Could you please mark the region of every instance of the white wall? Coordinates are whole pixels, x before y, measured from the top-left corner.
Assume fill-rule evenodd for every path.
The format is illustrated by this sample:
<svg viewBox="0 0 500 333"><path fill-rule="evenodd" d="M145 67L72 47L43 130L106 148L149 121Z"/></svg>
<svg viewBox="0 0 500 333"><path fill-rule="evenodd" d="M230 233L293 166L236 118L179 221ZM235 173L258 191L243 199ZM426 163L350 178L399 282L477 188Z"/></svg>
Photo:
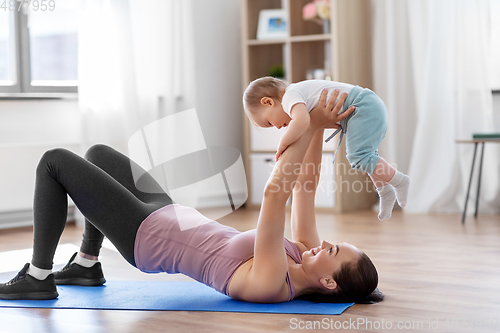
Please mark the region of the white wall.
<svg viewBox="0 0 500 333"><path fill-rule="evenodd" d="M65 99L61 100L0 100L0 145L23 145L57 143L72 143L79 142L80 138L80 132L78 120L79 116L76 99Z"/></svg>
<svg viewBox="0 0 500 333"><path fill-rule="evenodd" d="M79 115L76 100L0 100L0 228L5 227L27 225L32 223L31 215L35 176L35 169L39 159L45 150L56 147L63 147L78 153L80 137L79 124Z"/></svg>
<svg viewBox="0 0 500 333"><path fill-rule="evenodd" d="M231 0L193 0L195 23L196 65L196 90L197 96L196 107L207 145L228 145L236 148L243 152L243 123L242 92L241 55L241 38L240 15L241 1Z"/></svg>

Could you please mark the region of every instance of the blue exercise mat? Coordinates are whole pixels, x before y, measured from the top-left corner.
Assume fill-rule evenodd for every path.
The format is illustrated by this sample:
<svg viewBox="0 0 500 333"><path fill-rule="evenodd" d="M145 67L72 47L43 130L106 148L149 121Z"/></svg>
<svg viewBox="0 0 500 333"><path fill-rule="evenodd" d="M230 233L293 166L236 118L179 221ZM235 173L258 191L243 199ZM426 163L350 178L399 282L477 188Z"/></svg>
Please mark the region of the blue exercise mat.
<svg viewBox="0 0 500 333"><path fill-rule="evenodd" d="M54 300L33 301L27 300L0 300L0 307L31 308L65 308L129 310L167 310L237 312L306 314L339 315L354 303L314 303L302 300L271 304L261 304L237 301L230 298L201 283L182 281L107 281L105 285L100 287L58 286L59 297Z"/></svg>

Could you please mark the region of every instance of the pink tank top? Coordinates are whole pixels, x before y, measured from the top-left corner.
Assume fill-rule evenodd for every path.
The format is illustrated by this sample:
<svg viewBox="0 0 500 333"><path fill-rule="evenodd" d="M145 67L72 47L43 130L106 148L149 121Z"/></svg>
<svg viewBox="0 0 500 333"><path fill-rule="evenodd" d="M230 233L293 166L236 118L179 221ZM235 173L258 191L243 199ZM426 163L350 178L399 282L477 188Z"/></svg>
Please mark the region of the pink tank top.
<svg viewBox="0 0 500 333"><path fill-rule="evenodd" d="M138 230L135 242L134 255L137 268L144 272L151 273L182 273L217 290L222 293L228 295L228 287L232 276L239 266L254 256L255 229L242 232L209 219L194 209L176 204L172 204L161 208L152 213L143 221ZM299 265L302 261L302 255L297 245L284 238L285 253ZM295 290L287 270L286 281L289 291L289 301L295 297Z"/></svg>

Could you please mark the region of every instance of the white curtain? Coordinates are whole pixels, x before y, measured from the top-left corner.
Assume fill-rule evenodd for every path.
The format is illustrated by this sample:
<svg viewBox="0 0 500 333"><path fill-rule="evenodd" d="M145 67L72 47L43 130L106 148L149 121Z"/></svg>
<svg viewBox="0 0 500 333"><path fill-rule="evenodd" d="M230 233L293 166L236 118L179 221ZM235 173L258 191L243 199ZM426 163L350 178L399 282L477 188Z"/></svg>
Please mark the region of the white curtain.
<svg viewBox="0 0 500 333"><path fill-rule="evenodd" d="M83 151L93 143L105 143L126 154L127 150L127 142L131 135L145 125L165 116L194 107L195 103L194 78L195 71L194 56L194 44L191 0L81 0L81 12L79 30L79 103L81 111Z"/></svg>
<svg viewBox="0 0 500 333"><path fill-rule="evenodd" d="M166 116L194 107L196 94L194 80L195 73L194 44L191 0L80 0L79 45L79 105L81 113L82 153L94 143L104 143L133 158L128 151L128 141L132 135L146 125ZM168 133L167 143L175 139L175 133ZM77 213L76 218L80 224L83 220L82 215ZM197 196L192 192L191 197L194 206ZM193 132L192 136L203 135Z"/></svg>
<svg viewBox="0 0 500 333"><path fill-rule="evenodd" d="M389 132L381 148L380 154L396 164L400 170L408 173L412 180L406 212L460 212L463 208L472 160L473 144L456 144L454 139L472 139L472 133L500 131L494 127L491 85L489 77L491 63L490 54L490 0L373 0L374 26L373 32L374 70L374 89L388 105L390 119ZM500 213L500 145L486 143L480 199L480 213ZM471 192L469 208L476 197L477 176L476 172Z"/></svg>

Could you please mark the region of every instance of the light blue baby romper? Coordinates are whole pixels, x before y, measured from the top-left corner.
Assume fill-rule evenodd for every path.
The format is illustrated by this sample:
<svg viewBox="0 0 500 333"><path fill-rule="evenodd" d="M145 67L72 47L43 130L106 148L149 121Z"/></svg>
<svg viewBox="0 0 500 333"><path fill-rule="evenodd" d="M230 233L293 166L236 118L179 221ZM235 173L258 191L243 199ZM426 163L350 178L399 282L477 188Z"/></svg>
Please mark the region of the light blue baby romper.
<svg viewBox="0 0 500 333"><path fill-rule="evenodd" d="M335 156L344 134L346 137L346 156L352 168L364 171L371 175L373 172L379 159L378 148L387 131L388 117L388 113L384 102L374 92L367 88L362 88L355 85L349 94L343 106L342 112L344 112L350 107L354 105L356 108L354 112L345 119L341 121L341 127L325 140L327 142L339 132L341 133Z"/></svg>

